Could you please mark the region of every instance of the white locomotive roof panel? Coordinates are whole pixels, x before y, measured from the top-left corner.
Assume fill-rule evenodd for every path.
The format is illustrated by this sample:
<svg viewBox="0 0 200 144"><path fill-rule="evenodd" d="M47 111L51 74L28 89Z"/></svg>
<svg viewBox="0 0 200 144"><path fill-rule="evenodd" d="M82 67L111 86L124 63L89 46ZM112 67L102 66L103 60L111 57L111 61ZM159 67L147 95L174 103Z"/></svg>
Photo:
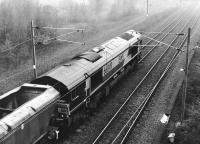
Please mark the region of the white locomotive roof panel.
<svg viewBox="0 0 200 144"><path fill-rule="evenodd" d="M140 36L140 34L135 32L134 30L130 30L124 33L133 39L128 40L129 41L119 36L112 39L106 42L101 45L83 53L77 56L71 61L59 67L54 70L47 73L47 76L49 76L61 82L69 89L73 88L74 86L78 84L85 79L84 73L89 75L93 73L107 62L109 61L118 55L127 48L128 48L130 44L136 42Z"/></svg>
<svg viewBox="0 0 200 144"><path fill-rule="evenodd" d="M105 48L110 50L114 50L118 48L122 45L127 43L127 41L119 37L116 37L103 44L101 46Z"/></svg>
<svg viewBox="0 0 200 144"><path fill-rule="evenodd" d="M116 49L112 49L106 48L102 51L100 52L104 60L105 58L107 62L108 61L115 57L123 51L129 46L127 41L119 37L117 37L111 40L112 41L106 42L108 43L106 44L111 43L119 46L114 48ZM104 46L103 44L102 46Z"/></svg>
<svg viewBox="0 0 200 144"><path fill-rule="evenodd" d="M84 74L88 72L91 68L92 67L92 63L84 59L79 59L81 60L73 60L72 62L64 64L64 65L59 67L55 70L47 74L49 75L46 76L49 76L61 82L68 87L68 89L72 88L75 85L79 83L84 79L85 79Z"/></svg>

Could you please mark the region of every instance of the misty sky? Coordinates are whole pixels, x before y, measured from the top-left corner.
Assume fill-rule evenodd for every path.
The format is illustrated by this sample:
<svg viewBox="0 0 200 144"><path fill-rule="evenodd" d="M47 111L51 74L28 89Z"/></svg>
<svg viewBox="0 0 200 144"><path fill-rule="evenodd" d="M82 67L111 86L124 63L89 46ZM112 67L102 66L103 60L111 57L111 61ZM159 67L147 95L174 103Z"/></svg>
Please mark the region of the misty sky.
<svg viewBox="0 0 200 144"><path fill-rule="evenodd" d="M38 1L42 4L44 4L47 5L45 4L50 5L57 6L61 0L40 0ZM82 4L82 2L88 3L87 2L89 1L87 0L72 0L72 1L77 3ZM193 0L171 0L171 2L180 1L195 1ZM149 2L153 1L152 2L154 1L155 3L155 0L149 0ZM166 0L157 0L159 1L163 1L163 2ZM140 0L143 1L147 1L145 0ZM113 0L109 0L107 1L111 1ZM1 1L3 0L0 0Z"/></svg>
<svg viewBox="0 0 200 144"><path fill-rule="evenodd" d="M50 5L57 6L61 0L39 0L39 1L41 4ZM83 4L81 3L83 2L87 3L89 1L85 0L72 0L75 2L79 4Z"/></svg>

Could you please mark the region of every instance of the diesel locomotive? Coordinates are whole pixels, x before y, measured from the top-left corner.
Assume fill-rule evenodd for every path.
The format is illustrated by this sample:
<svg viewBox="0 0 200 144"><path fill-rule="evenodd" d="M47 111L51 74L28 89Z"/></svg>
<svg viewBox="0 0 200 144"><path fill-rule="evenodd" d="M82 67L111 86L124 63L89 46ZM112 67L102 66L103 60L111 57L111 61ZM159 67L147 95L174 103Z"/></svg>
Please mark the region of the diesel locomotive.
<svg viewBox="0 0 200 144"><path fill-rule="evenodd" d="M49 139L58 139L61 132L75 123L82 113L88 108L95 108L97 105L101 97L105 97L109 95L111 89L120 78L133 68L140 58L141 34L133 30L130 30L102 44L76 56L63 65L57 67L29 83L24 84L0 96L0 144L30 144L39 143L40 140L45 137Z"/></svg>

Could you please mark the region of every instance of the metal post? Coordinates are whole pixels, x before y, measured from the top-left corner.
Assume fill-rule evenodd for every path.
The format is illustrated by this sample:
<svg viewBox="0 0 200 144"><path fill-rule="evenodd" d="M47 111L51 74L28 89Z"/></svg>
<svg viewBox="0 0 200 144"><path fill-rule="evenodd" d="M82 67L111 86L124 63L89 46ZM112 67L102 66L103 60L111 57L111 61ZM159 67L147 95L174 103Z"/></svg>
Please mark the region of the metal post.
<svg viewBox="0 0 200 144"><path fill-rule="evenodd" d="M147 0L147 17L149 13L149 1Z"/></svg>
<svg viewBox="0 0 200 144"><path fill-rule="evenodd" d="M31 24L31 30L32 36L31 34L32 39L32 43L33 53L32 52L33 56L33 66L34 78L36 79L37 78L37 74L36 61L36 55L35 44L36 46L35 41L35 29L34 24L32 19Z"/></svg>
<svg viewBox="0 0 200 144"><path fill-rule="evenodd" d="M188 78L187 80L188 76L188 66L189 68L188 62L189 52L190 40L191 28L188 28L187 44L186 52L186 56L185 69L185 81L184 88L184 92L182 100L182 105L183 107L182 112L181 123L184 119L185 115L186 102L187 94L187 84Z"/></svg>

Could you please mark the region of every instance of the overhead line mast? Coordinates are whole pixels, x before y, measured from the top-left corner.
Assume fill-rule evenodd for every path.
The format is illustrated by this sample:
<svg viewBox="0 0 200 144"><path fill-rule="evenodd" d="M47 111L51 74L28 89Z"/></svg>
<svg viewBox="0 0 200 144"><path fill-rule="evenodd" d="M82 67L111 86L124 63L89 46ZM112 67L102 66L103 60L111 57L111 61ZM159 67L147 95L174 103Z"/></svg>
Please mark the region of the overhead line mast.
<svg viewBox="0 0 200 144"><path fill-rule="evenodd" d="M33 64L34 78L36 79L37 78L37 74L36 61L36 55L35 44L36 46L35 37L35 29L34 24L32 19L31 24L31 31L32 35L31 33L32 41L33 55Z"/></svg>

